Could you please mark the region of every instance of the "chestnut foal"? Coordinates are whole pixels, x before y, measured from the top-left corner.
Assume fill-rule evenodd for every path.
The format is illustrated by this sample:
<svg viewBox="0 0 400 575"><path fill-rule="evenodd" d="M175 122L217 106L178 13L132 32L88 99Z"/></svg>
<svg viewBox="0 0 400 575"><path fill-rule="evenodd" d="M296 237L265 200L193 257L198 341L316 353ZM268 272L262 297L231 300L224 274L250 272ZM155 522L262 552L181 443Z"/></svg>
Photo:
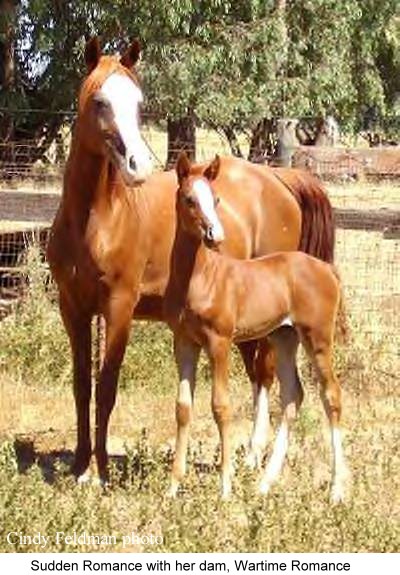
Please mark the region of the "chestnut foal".
<svg viewBox="0 0 400 575"><path fill-rule="evenodd" d="M216 211L217 200L211 184L218 174L219 166L218 155L204 175L192 175L188 158L184 154L179 157L176 167L179 185L176 202L177 228L172 252L170 277L165 298L165 312L167 320L174 333L174 350L180 379L176 411L177 425L177 440L170 495L175 495L185 471L188 439L195 387L195 366L201 348L205 349L209 357L212 370L212 411L219 430L221 445L221 464L222 496L227 497L231 490L231 454L230 435L231 411L228 388L228 373L229 353L232 342L250 341L268 335L275 349L283 415L270 459L266 467L259 490L265 494L278 476L283 465L288 445L289 425L294 420L303 398L303 392L296 365L296 352L300 340L316 365L321 387L322 400L331 428L333 455L332 499L335 503L343 499L346 472L339 425L341 412L341 389L332 368L333 339L340 298L339 280L332 266L304 253L298 252L283 252L252 260L238 260L213 251L224 238L224 232ZM259 411L268 415L268 390L264 388L259 395ZM270 422L256 419L255 428L264 436Z"/></svg>

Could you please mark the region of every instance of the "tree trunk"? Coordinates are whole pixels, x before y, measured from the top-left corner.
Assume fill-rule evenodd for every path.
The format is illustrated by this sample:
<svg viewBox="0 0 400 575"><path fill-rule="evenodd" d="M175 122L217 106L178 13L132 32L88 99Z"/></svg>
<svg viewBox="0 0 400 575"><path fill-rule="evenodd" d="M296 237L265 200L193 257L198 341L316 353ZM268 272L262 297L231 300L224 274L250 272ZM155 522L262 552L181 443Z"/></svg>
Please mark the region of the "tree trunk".
<svg viewBox="0 0 400 575"><path fill-rule="evenodd" d="M1 94L0 106L7 108L10 106L15 85L14 48L14 22L16 7L16 2L12 0L0 0L0 96ZM14 129L14 122L11 114L0 113L0 142L6 142L12 140ZM0 150L0 155L4 154L5 150Z"/></svg>
<svg viewBox="0 0 400 575"><path fill-rule="evenodd" d="M185 151L192 161L195 161L196 151L195 125L193 117L187 116L176 120L168 119L167 127L168 133L168 147L166 169L170 169L174 167L179 154L181 151Z"/></svg>
<svg viewBox="0 0 400 575"><path fill-rule="evenodd" d="M255 163L262 163L266 162L274 156L276 143L276 135L277 129L276 120L273 118L263 118L256 126L252 132L250 143L248 159Z"/></svg>
<svg viewBox="0 0 400 575"><path fill-rule="evenodd" d="M223 126L222 130L229 143L231 150L233 156L243 158L243 154L240 148L240 144L239 143L235 132L233 128L229 126Z"/></svg>

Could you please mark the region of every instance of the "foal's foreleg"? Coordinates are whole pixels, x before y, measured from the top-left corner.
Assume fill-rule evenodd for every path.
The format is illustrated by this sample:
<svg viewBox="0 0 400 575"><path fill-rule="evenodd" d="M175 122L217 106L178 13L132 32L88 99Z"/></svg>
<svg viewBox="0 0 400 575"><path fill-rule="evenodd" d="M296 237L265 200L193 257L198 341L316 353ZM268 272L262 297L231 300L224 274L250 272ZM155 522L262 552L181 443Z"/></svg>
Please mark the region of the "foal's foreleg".
<svg viewBox="0 0 400 575"><path fill-rule="evenodd" d="M72 470L77 477L79 482L83 482L87 480L86 472L90 464L92 450L90 434L90 410L91 388L91 318L89 314L85 314L78 309L66 298L61 293L60 298L60 309L63 321L71 344L73 363L73 387L77 419L77 445L75 453L75 458Z"/></svg>
<svg viewBox="0 0 400 575"><path fill-rule="evenodd" d="M173 497L176 495L180 483L186 471L186 460L189 435L189 428L192 416L194 397L196 370L201 347L185 338L175 335L174 338L174 353L178 371L179 380L178 393L176 405L177 436L175 457L173 462L171 484L168 494Z"/></svg>
<svg viewBox="0 0 400 575"><path fill-rule="evenodd" d="M105 313L106 331L106 341L104 359L96 389L96 418L95 453L100 481L106 483L108 476L108 456L106 447L109 419L115 403L119 373L128 340L135 300L130 293L117 293L111 297Z"/></svg>
<svg viewBox="0 0 400 575"><path fill-rule="evenodd" d="M208 351L212 367L212 375L213 379L212 392L212 409L214 418L218 427L221 444L221 492L222 498L228 498L231 492L232 467L231 458L231 440L230 433L232 414L230 402L228 385L229 369L229 358L230 340L215 335L211 340L209 346Z"/></svg>
<svg viewBox="0 0 400 575"><path fill-rule="evenodd" d="M252 433L249 445L250 449L246 461L247 465L252 468L261 467L262 456L267 443L269 428L269 392L274 380L275 366L275 354L272 346L268 339L263 339L258 342L258 351L255 360L255 385L256 389L254 401L254 420Z"/></svg>
<svg viewBox="0 0 400 575"><path fill-rule="evenodd" d="M280 383L280 392L283 415L281 424L278 430L274 445L272 454L268 462L262 479L260 485L260 491L263 495L268 493L272 484L277 480L280 474L285 460L288 447L289 432L290 424L295 418L302 402L303 398L303 390L298 374L296 364L296 354L298 346L298 337L296 331L292 328L283 327L273 334L271 336L277 356L277 373Z"/></svg>
<svg viewBox="0 0 400 575"><path fill-rule="evenodd" d="M342 406L340 385L333 370L332 363L332 345L330 342L326 343L321 337L311 335L311 351L321 385L321 397L325 411L329 421L331 430L331 437L333 456L333 463L331 497L332 503L338 503L344 500L345 494L345 486L348 473L343 451L340 423Z"/></svg>

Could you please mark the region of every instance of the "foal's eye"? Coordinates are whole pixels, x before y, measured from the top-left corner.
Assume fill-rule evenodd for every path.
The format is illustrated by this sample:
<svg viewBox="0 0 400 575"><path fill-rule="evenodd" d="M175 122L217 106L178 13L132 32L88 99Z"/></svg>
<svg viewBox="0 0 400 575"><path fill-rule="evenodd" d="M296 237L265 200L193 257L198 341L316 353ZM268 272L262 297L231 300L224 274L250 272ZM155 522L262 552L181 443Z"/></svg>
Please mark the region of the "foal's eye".
<svg viewBox="0 0 400 575"><path fill-rule="evenodd" d="M196 203L194 199L190 196L186 196L185 198L185 202L187 205L187 206L192 208L195 207Z"/></svg>
<svg viewBox="0 0 400 575"><path fill-rule="evenodd" d="M218 206L220 202L220 198L219 197L215 197L215 206Z"/></svg>

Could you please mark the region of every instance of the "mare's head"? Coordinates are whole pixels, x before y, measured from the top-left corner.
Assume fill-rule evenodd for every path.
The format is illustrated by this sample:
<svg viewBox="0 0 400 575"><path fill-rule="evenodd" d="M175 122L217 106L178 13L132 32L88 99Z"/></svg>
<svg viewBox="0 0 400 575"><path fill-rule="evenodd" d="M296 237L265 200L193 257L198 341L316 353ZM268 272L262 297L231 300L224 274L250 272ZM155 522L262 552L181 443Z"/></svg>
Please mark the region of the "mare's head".
<svg viewBox="0 0 400 575"><path fill-rule="evenodd" d="M143 181L153 170L149 151L141 136L139 125L139 106L143 98L141 89L134 69L140 55L140 44L134 40L122 57L102 55L98 39L93 37L86 45L85 58L88 74L84 81L80 92L79 101L78 123L80 128L79 135L81 142L92 154L105 156L120 170L127 183Z"/></svg>
<svg viewBox="0 0 400 575"><path fill-rule="evenodd" d="M217 155L210 165L206 168L202 174L198 174L198 170L194 170L186 154L183 151L178 158L176 168L179 186L177 196L177 217L180 224L185 231L198 239L203 240L208 247L217 247L224 239L224 231L216 210L218 199L213 188L212 182L214 181L218 174L220 166L220 160Z"/></svg>

